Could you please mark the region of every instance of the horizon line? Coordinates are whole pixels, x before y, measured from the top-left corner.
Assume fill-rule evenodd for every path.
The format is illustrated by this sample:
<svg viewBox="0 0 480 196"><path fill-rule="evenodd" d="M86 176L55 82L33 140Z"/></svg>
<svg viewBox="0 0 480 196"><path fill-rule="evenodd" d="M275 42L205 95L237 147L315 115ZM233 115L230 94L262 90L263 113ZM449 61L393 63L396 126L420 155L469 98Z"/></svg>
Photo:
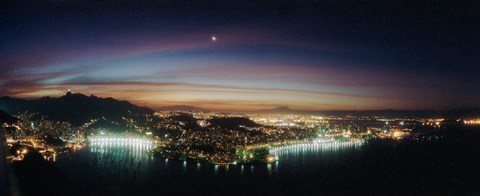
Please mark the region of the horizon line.
<svg viewBox="0 0 480 196"><path fill-rule="evenodd" d="M93 94L89 95L82 93L73 93L71 94L82 95L88 97L92 96L104 99L111 98L120 101L126 101L139 107L146 107L154 111L162 111L161 108L170 107L193 107L199 110L205 110L209 112L270 112L268 111L275 112L274 109L284 108L287 110L291 110L291 112L360 112L383 111L433 111L440 112L444 111L461 110L480 110L480 108L476 107L465 107L453 108L433 109L429 108L409 109L378 108L374 109L301 109L294 107L296 106L280 105L271 107L268 109L247 110L235 109L217 109L205 107L201 107L188 104L169 104L154 106L149 106L142 104L138 104L133 101L126 99L118 99L111 96L102 97ZM60 98L66 96L65 94L58 96L53 96L31 97L22 97L5 95L0 97L1 98L7 97L16 99L31 100L37 100L43 98ZM180 111L190 111L188 110L177 110ZM71 92L70 90L66 93ZM253 107L255 104L252 104Z"/></svg>

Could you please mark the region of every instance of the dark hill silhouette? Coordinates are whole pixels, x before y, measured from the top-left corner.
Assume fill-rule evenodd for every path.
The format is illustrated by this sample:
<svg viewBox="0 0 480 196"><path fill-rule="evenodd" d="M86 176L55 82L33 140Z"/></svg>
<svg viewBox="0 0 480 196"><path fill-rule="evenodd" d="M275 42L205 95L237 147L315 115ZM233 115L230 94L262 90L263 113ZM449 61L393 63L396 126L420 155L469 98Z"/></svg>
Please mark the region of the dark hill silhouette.
<svg viewBox="0 0 480 196"><path fill-rule="evenodd" d="M251 136L264 134L261 132L248 129L251 128L260 127L262 126L258 124L251 120L247 118L239 117L215 117L208 120L209 124L210 124L209 127L213 128L217 128L224 131L233 130L239 131L240 133L249 135Z"/></svg>
<svg viewBox="0 0 480 196"><path fill-rule="evenodd" d="M239 117L216 117L208 120L210 127L217 127L221 129L231 129L235 130L240 128L243 127L258 127L262 126L258 124L251 120L247 118Z"/></svg>
<svg viewBox="0 0 480 196"><path fill-rule="evenodd" d="M173 121L174 122L182 122L182 127L187 130L192 130L197 131L204 130L196 121L196 120L192 114L184 113L180 113L179 115L175 115L168 117L168 119Z"/></svg>
<svg viewBox="0 0 480 196"><path fill-rule="evenodd" d="M77 94L67 93L66 95L58 98L45 97L34 100L29 100L17 99L9 97L4 97L0 98L0 108L11 114L16 114L28 111L29 112L34 112L47 117L48 119L60 121L69 122L74 126L79 126L93 119L105 119L113 124L120 124L122 128L126 124L122 118L123 117L129 117L141 121L144 115L153 113L152 109L137 106L126 101L121 101L110 98L102 98L94 96L88 96L81 94Z"/></svg>
<svg viewBox="0 0 480 196"><path fill-rule="evenodd" d="M10 124L15 123L18 119L10 115L4 111L2 110L0 110L0 124L6 123Z"/></svg>

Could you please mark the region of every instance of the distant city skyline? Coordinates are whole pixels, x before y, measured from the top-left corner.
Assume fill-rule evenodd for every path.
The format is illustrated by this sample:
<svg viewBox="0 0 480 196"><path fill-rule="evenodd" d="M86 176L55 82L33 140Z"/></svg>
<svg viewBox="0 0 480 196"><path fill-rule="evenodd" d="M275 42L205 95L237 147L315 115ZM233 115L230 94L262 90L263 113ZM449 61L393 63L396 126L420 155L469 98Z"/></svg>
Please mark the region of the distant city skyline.
<svg viewBox="0 0 480 196"><path fill-rule="evenodd" d="M215 110L261 110L284 106L300 110L344 110L480 108L480 52L478 48L479 14L472 6L446 2L428 6L415 6L394 2L376 3L360 2L347 4L326 2L289 4L281 2L258 3L214 2L197 5L177 3L120 3L110 7L101 3L52 3L28 6L16 3L5 3L0 9L0 14L5 20L1 23L0 66L0 95L23 98L60 97L70 89L75 93L127 100L135 104L153 108L176 105L186 105Z"/></svg>

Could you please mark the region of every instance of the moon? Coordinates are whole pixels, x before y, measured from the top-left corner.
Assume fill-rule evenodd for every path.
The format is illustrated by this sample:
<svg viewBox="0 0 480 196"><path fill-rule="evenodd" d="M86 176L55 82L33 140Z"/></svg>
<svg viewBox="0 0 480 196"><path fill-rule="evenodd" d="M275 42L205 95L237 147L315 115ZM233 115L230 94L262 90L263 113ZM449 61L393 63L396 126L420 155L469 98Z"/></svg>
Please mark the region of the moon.
<svg viewBox="0 0 480 196"><path fill-rule="evenodd" d="M215 42L216 40L216 36L213 36L212 35L211 40Z"/></svg>

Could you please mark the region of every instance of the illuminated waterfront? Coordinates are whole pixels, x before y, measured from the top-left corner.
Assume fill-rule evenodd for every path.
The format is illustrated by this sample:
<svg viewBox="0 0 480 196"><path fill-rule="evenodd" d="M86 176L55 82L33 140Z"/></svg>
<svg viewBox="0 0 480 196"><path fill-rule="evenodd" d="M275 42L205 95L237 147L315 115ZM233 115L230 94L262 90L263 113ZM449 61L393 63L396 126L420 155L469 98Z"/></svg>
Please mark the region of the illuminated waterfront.
<svg viewBox="0 0 480 196"><path fill-rule="evenodd" d="M138 149L147 150L152 148L154 144L153 140L144 138L130 137L126 137L104 136L91 136L89 139L89 144L90 144L92 148L96 148L100 147L101 148L106 147L104 148L113 147L117 147L130 146L134 148L134 149Z"/></svg>
<svg viewBox="0 0 480 196"><path fill-rule="evenodd" d="M269 148L269 152L273 154L277 154L282 152L285 151L297 151L301 150L318 149L338 149L340 148L361 146L364 142L363 140L345 141L341 142L333 140L330 140L318 139L313 141L294 144L283 145Z"/></svg>
<svg viewBox="0 0 480 196"><path fill-rule="evenodd" d="M125 144L90 144L85 148L59 156L54 164L63 177L56 181L56 191L65 193L75 189L77 195L100 194L116 195L121 194L143 194L147 195L166 194L187 194L194 190L200 195L223 194L280 194L284 195L315 194L320 190L325 194L353 194L357 193L376 194L413 193L428 194L441 192L450 193L471 193L476 190L468 184L480 184L475 175L480 169L475 163L478 161L478 132L462 133L454 132L460 136L451 135L442 140L422 141L405 141L378 139L333 145L327 141L319 142L323 148L310 146L278 149L275 153L280 159L272 164L218 166L207 163L154 157L148 154L146 148ZM452 178L458 179L457 184L448 180ZM456 143L460 137L463 143Z"/></svg>
<svg viewBox="0 0 480 196"><path fill-rule="evenodd" d="M357 189L362 193L402 193L404 187L418 186L415 190L424 190L427 194L442 191L438 186L446 187L453 184L448 180L465 171L459 167L450 167L456 163L469 170L477 170L470 162L478 141L472 142L476 137L460 135L464 129L477 127L460 124L441 123L437 120L425 119L412 122L405 119L391 119L375 118L366 126L362 128L351 122L348 116L344 119L298 115L294 116L284 115L283 120L278 116L273 116L271 123L282 123L277 126L266 126L255 124L251 119L228 114L204 114L200 117L195 114L169 113L154 125L165 128L164 133L137 130L124 133L110 132L103 130L71 130L75 137L69 139L64 142L40 135L52 132L35 132L37 137L17 135L22 132L11 132L9 143L15 155L38 151L45 158L52 151L56 161L49 163L53 168L45 171L45 175L57 175L57 182L62 188L49 189L42 185L31 190L68 192L76 189L80 195L97 194L101 195L138 194L153 195L160 194L189 194L193 190L202 195L221 194L233 194L232 189L237 194L316 194L319 188L324 193L339 194L354 194ZM22 164L29 164L27 159L19 156L21 160L11 161L20 171L30 174L32 170L22 170ZM469 145L461 147L456 141L472 141ZM467 181L472 176L468 175L457 177L462 181ZM24 187L36 186L39 177ZM450 190L469 189L461 184ZM458 152L473 153L467 156L458 156ZM21 126L33 129L30 122ZM454 163L444 161L456 158ZM309 123L321 123L313 127ZM235 190L239 187L248 187L241 190ZM43 124L43 121L37 122L32 124ZM230 130L231 123L236 126ZM59 134L58 138L62 137L66 134ZM289 126L282 126L287 121ZM186 130L189 126L192 130Z"/></svg>

